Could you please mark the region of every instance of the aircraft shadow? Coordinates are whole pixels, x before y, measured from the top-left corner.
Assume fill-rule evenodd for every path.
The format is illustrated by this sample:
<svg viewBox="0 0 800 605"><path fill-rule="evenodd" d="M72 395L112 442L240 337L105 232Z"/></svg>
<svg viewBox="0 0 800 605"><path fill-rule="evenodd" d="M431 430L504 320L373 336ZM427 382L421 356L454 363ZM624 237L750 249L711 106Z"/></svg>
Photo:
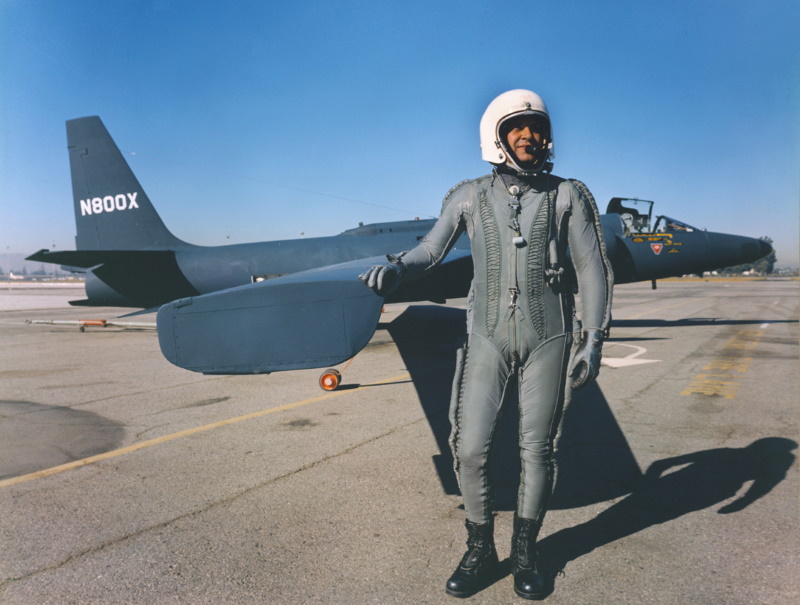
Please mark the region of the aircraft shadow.
<svg viewBox="0 0 800 605"><path fill-rule="evenodd" d="M760 325L765 323L770 324L782 324L798 323L798 320L781 320L747 319L739 320L719 318L683 318L676 320L648 319L612 320L611 326L612 330L616 327L636 327L640 328L655 327L695 326L718 325L751 325L756 324Z"/></svg>
<svg viewBox="0 0 800 605"><path fill-rule="evenodd" d="M595 383L575 393L572 402L566 411L558 451L558 481L549 505L551 509L562 509L588 505L629 494L641 479L642 475L631 450L600 388ZM450 425L448 418L452 380L455 367L455 353L465 340L465 311L448 307L430 306L411 306L387 327L411 376L440 452L432 458L445 494L459 494L449 443ZM520 472L518 447L518 408L516 389L512 388L496 433L490 468L495 510L515 510Z"/></svg>
<svg viewBox="0 0 800 605"><path fill-rule="evenodd" d="M414 384L440 453L433 457L433 464L446 494L460 494L453 466L453 459L448 442L450 427L448 416L451 386L455 370L455 353L465 340L466 315L464 310L449 307L424 305L420 306L411 306L386 327L397 347Z"/></svg>

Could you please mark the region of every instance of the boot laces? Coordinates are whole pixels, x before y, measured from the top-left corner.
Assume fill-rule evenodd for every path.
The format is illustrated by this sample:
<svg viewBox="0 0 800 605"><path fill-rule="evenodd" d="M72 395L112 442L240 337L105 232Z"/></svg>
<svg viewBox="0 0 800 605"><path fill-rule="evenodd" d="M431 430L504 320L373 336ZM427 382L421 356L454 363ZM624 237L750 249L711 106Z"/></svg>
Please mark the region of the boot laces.
<svg viewBox="0 0 800 605"><path fill-rule="evenodd" d="M518 567L526 569L535 569L536 565L537 553L535 545L538 532L538 527L532 524L521 523L517 533L515 546L517 562Z"/></svg>

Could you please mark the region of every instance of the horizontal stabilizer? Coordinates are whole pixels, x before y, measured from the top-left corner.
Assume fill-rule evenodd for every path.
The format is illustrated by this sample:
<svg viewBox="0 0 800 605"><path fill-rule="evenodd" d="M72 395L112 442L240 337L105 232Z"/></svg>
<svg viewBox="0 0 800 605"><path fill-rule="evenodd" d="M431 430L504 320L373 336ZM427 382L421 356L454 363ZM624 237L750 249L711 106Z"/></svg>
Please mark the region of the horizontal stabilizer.
<svg viewBox="0 0 800 605"><path fill-rule="evenodd" d="M156 318L161 352L172 363L185 369L208 374L252 374L331 366L351 358L367 344L377 326L383 301L358 279L358 274L384 257L377 257L298 273L266 281L172 302L161 307Z"/></svg>
<svg viewBox="0 0 800 605"><path fill-rule="evenodd" d="M106 263L126 262L133 259L145 265L151 265L163 260L174 258L174 253L170 251L140 250L133 251L121 250L102 250L52 251L43 248L25 259L29 261L44 262L69 266L84 269L88 269Z"/></svg>
<svg viewBox="0 0 800 605"><path fill-rule="evenodd" d="M178 266L174 252L167 250L98 250L52 251L42 249L25 260L68 265L85 269L88 301L79 301L73 304L92 306L99 300L108 300L107 304L149 308L156 307L176 299L199 294L198 290L188 281Z"/></svg>

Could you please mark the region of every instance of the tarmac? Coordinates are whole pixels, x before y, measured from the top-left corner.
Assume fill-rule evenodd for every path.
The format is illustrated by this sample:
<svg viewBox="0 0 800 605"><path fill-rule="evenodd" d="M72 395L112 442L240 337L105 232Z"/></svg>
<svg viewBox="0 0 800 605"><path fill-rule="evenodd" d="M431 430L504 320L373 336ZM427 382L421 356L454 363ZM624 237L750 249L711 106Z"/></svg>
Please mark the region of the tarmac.
<svg viewBox="0 0 800 605"><path fill-rule="evenodd" d="M254 376L204 376L173 367L161 356L154 328L25 323L30 320L110 319L133 310L68 307L67 301L85 297L80 288L0 284L0 601L4 604L138 604L455 603L443 586L465 550L464 514L448 446L448 408L455 355L464 332L463 300L446 305L388 305L371 343L344 370L341 388L328 394L317 385L321 369ZM798 281L774 280L738 282L659 282L616 287L611 338L604 347L604 366L597 383L577 393L566 413L560 445L558 482L541 535L540 559L551 584L548 604L795 604L800 602L800 483L798 479ZM507 561L519 469L516 451L516 409L512 400L498 435L494 468L497 543L504 573L467 603L524 603L514 594ZM130 321L154 322L151 314Z"/></svg>

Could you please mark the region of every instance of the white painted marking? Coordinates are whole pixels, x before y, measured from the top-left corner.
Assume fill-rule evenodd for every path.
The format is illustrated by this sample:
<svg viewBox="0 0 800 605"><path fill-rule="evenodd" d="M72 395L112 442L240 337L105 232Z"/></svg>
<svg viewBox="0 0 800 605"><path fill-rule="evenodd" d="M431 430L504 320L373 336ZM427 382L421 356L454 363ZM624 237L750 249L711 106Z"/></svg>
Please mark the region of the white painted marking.
<svg viewBox="0 0 800 605"><path fill-rule="evenodd" d="M604 355L601 361L601 365L605 365L616 369L623 367L657 362L662 360L644 359L638 358L647 351L644 347L622 343L613 342L605 344L605 348L612 346L622 346L634 349L634 352L622 358L608 357Z"/></svg>
<svg viewBox="0 0 800 605"><path fill-rule="evenodd" d="M767 323L765 323L760 326L761 329L765 329L770 325Z"/></svg>

